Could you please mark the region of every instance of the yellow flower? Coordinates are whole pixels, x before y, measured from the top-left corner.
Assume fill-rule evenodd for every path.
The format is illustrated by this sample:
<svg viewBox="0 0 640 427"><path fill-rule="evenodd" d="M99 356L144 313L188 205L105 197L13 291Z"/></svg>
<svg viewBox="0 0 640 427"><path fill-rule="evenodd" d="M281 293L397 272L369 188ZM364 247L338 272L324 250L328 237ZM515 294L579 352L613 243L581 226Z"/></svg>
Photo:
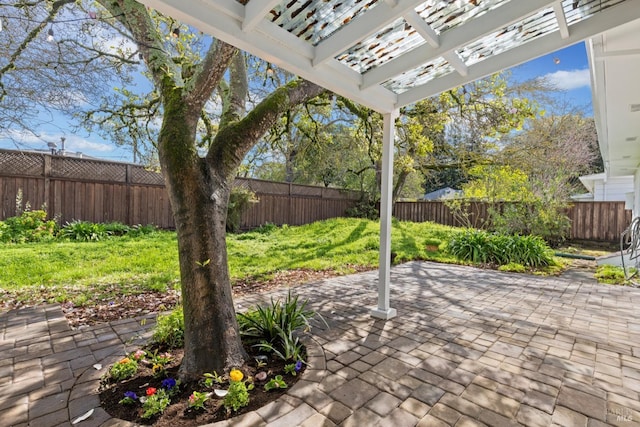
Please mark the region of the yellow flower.
<svg viewBox="0 0 640 427"><path fill-rule="evenodd" d="M234 369L232 369L229 375L230 380L233 381L239 382L240 381L243 379L243 374L240 370Z"/></svg>
<svg viewBox="0 0 640 427"><path fill-rule="evenodd" d="M128 358L124 358L118 363L122 364L126 364L130 363L130 359Z"/></svg>

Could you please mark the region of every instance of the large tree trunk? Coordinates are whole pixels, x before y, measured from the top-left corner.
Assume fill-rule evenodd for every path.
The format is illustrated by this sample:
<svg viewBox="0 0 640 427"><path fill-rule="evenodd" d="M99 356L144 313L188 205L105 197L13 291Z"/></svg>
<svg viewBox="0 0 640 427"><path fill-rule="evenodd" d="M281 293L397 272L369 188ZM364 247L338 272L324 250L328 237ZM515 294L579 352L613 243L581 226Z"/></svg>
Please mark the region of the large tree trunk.
<svg viewBox="0 0 640 427"><path fill-rule="evenodd" d="M215 173L196 152L194 143L197 118L192 117L177 93L175 97L165 95L165 113L159 140L159 155L173 210L177 230L183 306L185 325L185 352L180 370L182 378L195 378L206 372L222 372L234 366L241 366L248 357L242 346L235 315L228 269L225 233L226 216L232 178Z"/></svg>

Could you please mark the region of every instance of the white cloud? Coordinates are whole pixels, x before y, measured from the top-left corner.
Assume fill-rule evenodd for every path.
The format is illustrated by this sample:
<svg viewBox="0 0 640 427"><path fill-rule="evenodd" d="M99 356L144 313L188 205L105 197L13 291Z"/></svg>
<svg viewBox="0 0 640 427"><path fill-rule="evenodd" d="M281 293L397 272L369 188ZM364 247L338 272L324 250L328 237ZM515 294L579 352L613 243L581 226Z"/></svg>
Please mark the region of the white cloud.
<svg viewBox="0 0 640 427"><path fill-rule="evenodd" d="M109 144L91 141L80 136L74 135L70 135L60 132L40 132L36 134L26 131L20 131L11 129L0 132L0 139L12 140L23 144L27 144L32 148L47 149L46 142L55 142L61 149L61 137L65 137L65 150L80 152L92 151L97 152L111 152L115 150L114 146Z"/></svg>
<svg viewBox="0 0 640 427"><path fill-rule="evenodd" d="M562 70L547 74L541 77L541 79L545 80L559 90L572 90L584 87L590 87L590 78L589 69L583 69L579 70Z"/></svg>
<svg viewBox="0 0 640 427"><path fill-rule="evenodd" d="M90 141L81 137L75 136L69 136L65 142L65 149L68 149L72 151L81 151L79 152L88 151L109 152L113 151L115 147L112 145Z"/></svg>

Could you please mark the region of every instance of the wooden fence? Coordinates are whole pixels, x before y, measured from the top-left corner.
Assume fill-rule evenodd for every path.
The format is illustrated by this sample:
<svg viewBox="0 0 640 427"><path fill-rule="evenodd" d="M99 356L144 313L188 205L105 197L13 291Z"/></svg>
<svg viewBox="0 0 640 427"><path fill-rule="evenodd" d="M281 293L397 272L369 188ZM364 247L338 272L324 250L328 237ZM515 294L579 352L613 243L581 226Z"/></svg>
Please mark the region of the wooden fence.
<svg viewBox="0 0 640 427"><path fill-rule="evenodd" d="M36 209L46 204L48 212L63 224L77 219L95 222L119 221L128 224L154 224L162 228L174 228L173 216L161 174L136 165L4 150L0 150L0 220L15 215L17 191L22 191L22 199ZM237 179L235 184L254 191L260 200L242 215L241 228L248 229L257 227L266 223L298 225L344 215L347 209L354 206L358 198L358 193L328 188L246 179ZM631 211L624 208L624 202L582 202L574 204L567 212L572 222L571 239L601 241L616 241L631 221ZM394 208L394 216L402 221L430 221L450 225L458 225L452 213L444 203L436 201L424 202L397 202ZM487 216L488 205L482 203L471 203L472 215L478 226Z"/></svg>
<svg viewBox="0 0 640 427"><path fill-rule="evenodd" d="M16 196L21 190L23 202L28 202L34 210L46 205L49 215L63 223L78 220L97 222L119 221L126 224L154 224L162 228L174 229L174 222L169 200L161 174L136 165L33 153L0 150L0 220L16 215ZM243 179L238 179L235 184L250 189L256 193L259 199L242 217L241 228L245 229L257 227L266 223L297 225L344 215L346 209L354 205L358 197L357 193L335 189Z"/></svg>
<svg viewBox="0 0 640 427"><path fill-rule="evenodd" d="M625 209L625 202L575 202L566 212L571 222L570 239L579 240L613 242L618 240L621 234L628 226L632 219L632 211ZM394 217L400 220L421 222L422 221L431 221L442 224L457 226L461 225L446 204L440 201L429 201L427 202L397 202L394 207ZM471 225L481 228L483 224L489 217L490 204L479 202L471 202L469 208Z"/></svg>

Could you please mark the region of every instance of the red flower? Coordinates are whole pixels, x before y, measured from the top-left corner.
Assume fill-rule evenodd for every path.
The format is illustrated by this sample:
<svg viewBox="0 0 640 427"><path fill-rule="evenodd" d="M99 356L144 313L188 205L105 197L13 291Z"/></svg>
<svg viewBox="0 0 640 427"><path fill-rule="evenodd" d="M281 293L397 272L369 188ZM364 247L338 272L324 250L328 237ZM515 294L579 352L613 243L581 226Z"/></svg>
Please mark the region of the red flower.
<svg viewBox="0 0 640 427"><path fill-rule="evenodd" d="M154 395L156 393L157 389L153 387L150 387L146 389L146 395L149 396Z"/></svg>

